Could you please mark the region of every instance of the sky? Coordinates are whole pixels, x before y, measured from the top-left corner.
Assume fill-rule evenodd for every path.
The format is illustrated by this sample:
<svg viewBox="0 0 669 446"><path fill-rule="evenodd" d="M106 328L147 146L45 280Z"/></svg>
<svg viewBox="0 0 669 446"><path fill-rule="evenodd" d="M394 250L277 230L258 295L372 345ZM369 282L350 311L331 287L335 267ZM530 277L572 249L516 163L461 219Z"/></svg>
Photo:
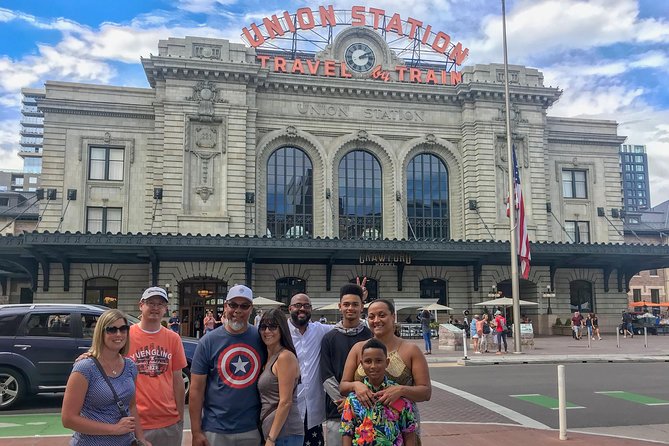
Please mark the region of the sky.
<svg viewBox="0 0 669 446"><path fill-rule="evenodd" d="M618 134L628 136L627 143L648 145L652 206L669 199L669 0L507 0L508 63L537 68L543 72L545 86L558 86L564 90L562 98L547 111L552 116L616 120L619 124ZM22 161L18 156L21 87L41 88L46 80L54 80L127 86L149 87L139 59L157 53L158 40L170 37L201 36L222 38L241 43L241 29L268 16L308 6L313 8L330 3L307 0L303 2L267 0L116 0L112 2L92 2L88 0L0 0L0 168L21 169ZM331 3L337 9L350 9L352 5L361 4L399 13L404 18L413 17L447 33L470 50L463 65L503 62L501 0L426 0L413 2L404 0L377 0L369 2L343 0Z"/></svg>

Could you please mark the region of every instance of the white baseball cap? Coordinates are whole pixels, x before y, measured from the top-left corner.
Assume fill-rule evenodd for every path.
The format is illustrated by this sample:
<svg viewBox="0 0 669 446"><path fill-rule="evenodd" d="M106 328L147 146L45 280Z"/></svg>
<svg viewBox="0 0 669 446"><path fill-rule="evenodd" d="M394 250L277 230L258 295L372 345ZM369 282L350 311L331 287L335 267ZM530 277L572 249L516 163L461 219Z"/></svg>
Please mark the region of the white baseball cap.
<svg viewBox="0 0 669 446"><path fill-rule="evenodd" d="M159 287L148 287L143 293L140 302L144 301L154 296L162 297L167 303L169 300L167 293L163 288Z"/></svg>
<svg viewBox="0 0 669 446"><path fill-rule="evenodd" d="M227 292L226 302L236 297L241 297L246 299L253 304L253 294L251 289L244 285L235 285Z"/></svg>

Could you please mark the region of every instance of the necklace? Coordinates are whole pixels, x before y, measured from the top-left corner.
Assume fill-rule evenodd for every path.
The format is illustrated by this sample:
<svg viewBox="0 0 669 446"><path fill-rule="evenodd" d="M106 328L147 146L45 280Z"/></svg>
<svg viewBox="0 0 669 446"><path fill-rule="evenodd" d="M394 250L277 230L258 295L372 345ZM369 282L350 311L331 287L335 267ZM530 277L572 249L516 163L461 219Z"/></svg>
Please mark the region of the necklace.
<svg viewBox="0 0 669 446"><path fill-rule="evenodd" d="M111 369L111 374L114 376L116 376L118 372L117 371L115 366L111 365L111 366L105 361L103 361L103 365L105 365L107 369ZM118 361L118 356L115 361L117 365L119 364Z"/></svg>

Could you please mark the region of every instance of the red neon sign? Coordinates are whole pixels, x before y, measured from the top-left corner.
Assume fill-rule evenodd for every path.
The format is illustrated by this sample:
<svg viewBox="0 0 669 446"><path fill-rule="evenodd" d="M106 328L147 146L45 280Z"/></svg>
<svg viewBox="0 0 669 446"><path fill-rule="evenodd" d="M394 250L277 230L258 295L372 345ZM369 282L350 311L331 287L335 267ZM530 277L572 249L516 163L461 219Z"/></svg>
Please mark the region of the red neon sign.
<svg viewBox="0 0 669 446"><path fill-rule="evenodd" d="M423 45L429 45L432 50L445 56L459 66L468 55L469 49L464 47L460 42L452 43L451 38L447 33L441 31L433 32L432 26L409 16L404 22L398 12L388 16L385 10L377 8L361 6L352 6L350 13L351 19L350 26L363 26L370 27L376 30L381 29L419 42ZM245 39L252 47L257 48L266 42L282 36L288 32L294 33L300 30L309 30L318 27L336 26L337 22L335 11L332 5L319 6L317 10L307 7L300 8L295 12L294 17L285 10L280 16L275 15L263 18L260 25L254 23L242 29L242 34Z"/></svg>

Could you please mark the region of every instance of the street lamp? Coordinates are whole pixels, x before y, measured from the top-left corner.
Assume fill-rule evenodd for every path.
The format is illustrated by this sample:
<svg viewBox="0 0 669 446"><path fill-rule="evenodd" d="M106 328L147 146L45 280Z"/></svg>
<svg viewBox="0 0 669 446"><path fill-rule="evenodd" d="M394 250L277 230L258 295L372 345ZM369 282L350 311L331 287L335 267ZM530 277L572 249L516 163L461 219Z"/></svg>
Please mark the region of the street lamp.
<svg viewBox="0 0 669 446"><path fill-rule="evenodd" d="M496 285L493 284L491 287L491 291L487 294L490 299L494 299L500 297L500 293L497 289Z"/></svg>
<svg viewBox="0 0 669 446"><path fill-rule="evenodd" d="M552 310L550 300L553 296L553 299L556 295L554 289L553 291L550 284L546 286L546 290L547 291L543 292L543 297L548 299L547 313L545 314L552 314Z"/></svg>

